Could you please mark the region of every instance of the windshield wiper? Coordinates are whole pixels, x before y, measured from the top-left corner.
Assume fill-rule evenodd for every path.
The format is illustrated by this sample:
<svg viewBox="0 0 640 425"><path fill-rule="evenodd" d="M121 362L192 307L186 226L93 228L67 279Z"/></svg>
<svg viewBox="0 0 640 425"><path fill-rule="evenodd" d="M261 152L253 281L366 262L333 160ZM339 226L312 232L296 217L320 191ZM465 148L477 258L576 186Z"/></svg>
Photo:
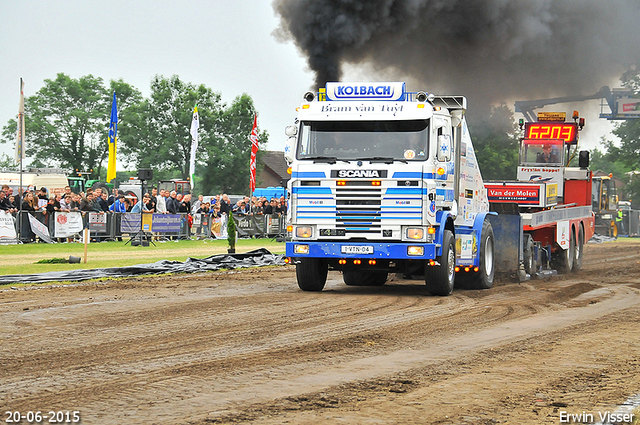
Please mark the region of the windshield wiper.
<svg viewBox="0 0 640 425"><path fill-rule="evenodd" d="M314 163L323 162L329 163L330 164L334 164L337 162L337 158L334 156L308 156L303 158L303 159L308 160L314 160Z"/></svg>
<svg viewBox="0 0 640 425"><path fill-rule="evenodd" d="M355 160L364 160L369 161L372 163L377 162L381 162L390 164L394 162L395 161L403 162L404 163L408 163L408 161L391 157L386 157L377 156L373 157L370 157L358 158Z"/></svg>

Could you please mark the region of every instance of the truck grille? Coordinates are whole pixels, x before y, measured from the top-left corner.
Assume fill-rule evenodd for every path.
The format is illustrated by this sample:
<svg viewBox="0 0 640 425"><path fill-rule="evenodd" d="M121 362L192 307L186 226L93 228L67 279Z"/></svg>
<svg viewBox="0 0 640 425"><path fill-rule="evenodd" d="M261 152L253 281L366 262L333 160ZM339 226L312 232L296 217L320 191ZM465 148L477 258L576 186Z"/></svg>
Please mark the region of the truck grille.
<svg viewBox="0 0 640 425"><path fill-rule="evenodd" d="M381 188L369 188L349 187L347 188L336 188L336 228L341 229L345 229L346 234L368 233L377 235L381 234L381 202L382 192Z"/></svg>
<svg viewBox="0 0 640 425"><path fill-rule="evenodd" d="M374 239L392 236L392 230L398 231L401 225L420 225L422 221L422 189L417 179L409 184L404 180L337 180L330 186L323 186L320 181L302 181L292 189L297 198L296 221L300 224L305 223L318 225L319 237L370 238Z"/></svg>

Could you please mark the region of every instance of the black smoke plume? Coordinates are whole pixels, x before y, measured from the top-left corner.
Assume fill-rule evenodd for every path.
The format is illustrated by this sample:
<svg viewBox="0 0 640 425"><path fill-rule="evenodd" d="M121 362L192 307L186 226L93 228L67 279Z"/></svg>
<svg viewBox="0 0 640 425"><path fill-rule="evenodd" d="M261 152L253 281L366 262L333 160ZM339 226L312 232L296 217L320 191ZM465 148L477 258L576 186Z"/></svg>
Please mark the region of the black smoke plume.
<svg viewBox="0 0 640 425"><path fill-rule="evenodd" d="M485 104L509 100L520 100L596 93L602 85L610 85L629 67L640 62L640 0L274 0L273 7L282 20L276 34L281 40L292 40L308 59L309 66L316 74L316 87L322 87L328 81L340 81L344 64L363 69L364 74L387 80L408 81L410 90L424 90L438 94L461 94L478 103Z"/></svg>

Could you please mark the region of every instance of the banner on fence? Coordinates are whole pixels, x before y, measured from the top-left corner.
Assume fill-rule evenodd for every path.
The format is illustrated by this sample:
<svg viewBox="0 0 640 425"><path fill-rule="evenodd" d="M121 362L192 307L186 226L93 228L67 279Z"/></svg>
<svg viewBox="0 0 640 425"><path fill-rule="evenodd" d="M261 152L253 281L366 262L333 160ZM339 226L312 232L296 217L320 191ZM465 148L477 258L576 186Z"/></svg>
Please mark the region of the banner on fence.
<svg viewBox="0 0 640 425"><path fill-rule="evenodd" d="M29 220L31 227L32 232L36 235L42 240L48 243L54 243L49 234L48 228L31 214L28 214Z"/></svg>
<svg viewBox="0 0 640 425"><path fill-rule="evenodd" d="M83 223L82 214L79 212L55 212L54 237L59 238L66 238L82 232L83 228Z"/></svg>
<svg viewBox="0 0 640 425"><path fill-rule="evenodd" d="M177 214L143 214L142 228L141 223L140 214L136 213L125 213L122 215L121 226L121 233L134 233L143 230L146 232L177 233L180 231L181 221L181 215Z"/></svg>
<svg viewBox="0 0 640 425"><path fill-rule="evenodd" d="M17 237L15 229L14 221L14 217L9 213L3 210L0 210L0 243L7 244L13 244L17 243Z"/></svg>
<svg viewBox="0 0 640 425"><path fill-rule="evenodd" d="M89 213L88 221L89 227L88 227L91 232L100 233L107 233L107 217L105 213L95 213L91 212L93 213Z"/></svg>
<svg viewBox="0 0 640 425"><path fill-rule="evenodd" d="M124 213L122 216L120 230L123 233L135 233L141 230L141 223L140 214L132 213Z"/></svg>
<svg viewBox="0 0 640 425"><path fill-rule="evenodd" d="M153 214L152 232L157 232L178 233L181 229L181 223L182 219L181 215L177 214Z"/></svg>

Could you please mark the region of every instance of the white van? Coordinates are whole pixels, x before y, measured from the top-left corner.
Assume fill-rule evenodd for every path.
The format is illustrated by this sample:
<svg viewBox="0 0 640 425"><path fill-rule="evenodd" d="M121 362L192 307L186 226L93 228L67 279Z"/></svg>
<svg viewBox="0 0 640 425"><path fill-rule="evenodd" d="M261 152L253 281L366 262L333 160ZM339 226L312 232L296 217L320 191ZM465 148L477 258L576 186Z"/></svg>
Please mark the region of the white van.
<svg viewBox="0 0 640 425"><path fill-rule="evenodd" d="M65 188L68 184L67 176L65 174L54 172L22 172L22 189L32 188L34 190L38 190L44 186L47 190L47 195L52 196L55 192L63 193ZM6 184L14 190L14 194L18 194L20 185L21 178L19 172L0 172L0 187Z"/></svg>

